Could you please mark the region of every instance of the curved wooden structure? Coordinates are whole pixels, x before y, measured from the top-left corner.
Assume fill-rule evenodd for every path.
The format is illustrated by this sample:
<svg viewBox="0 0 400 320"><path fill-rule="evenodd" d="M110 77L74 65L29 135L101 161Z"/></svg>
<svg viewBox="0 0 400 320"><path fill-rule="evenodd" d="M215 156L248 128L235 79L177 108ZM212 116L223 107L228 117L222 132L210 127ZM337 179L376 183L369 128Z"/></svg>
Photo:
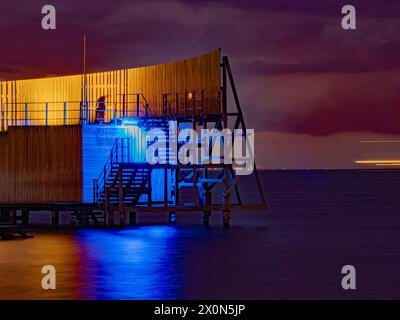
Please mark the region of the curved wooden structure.
<svg viewBox="0 0 400 320"><path fill-rule="evenodd" d="M87 221L86 210L96 224L101 224L94 214L100 210L101 219L107 216L108 224L113 225L115 209L119 212L121 225L125 225L125 213L131 213L131 222L139 211L167 211L172 221L176 211L204 211L204 223L208 224L211 211L222 210L224 214L224 224L229 224L232 209L243 210L265 209L266 205L259 178L255 168L256 183L262 204L245 204L239 194L238 182L241 176L237 176L231 164L220 164L197 162L186 165L176 164L151 165L143 160L149 143L146 139L146 133L153 128L162 129L166 134L165 139L169 145L169 121L174 120L178 130L189 128L194 130L207 129L229 129L229 125L234 123L233 129L240 129L246 135L246 128L240 103L227 57L222 58L219 49L206 54L180 61L153 66L105 72L48 78L0 82L0 213L10 210L15 221L15 209L21 209L23 223L27 223L30 208L53 210L53 220L56 225L58 210L73 207L79 221ZM227 90L230 84L236 109L229 111ZM163 148L160 153L168 158L173 154ZM220 188L223 194L213 194Z"/></svg>
<svg viewBox="0 0 400 320"><path fill-rule="evenodd" d="M109 119L114 115L110 114L115 110L120 113L125 109L133 108L136 103L137 94L141 94L146 100L154 116L163 116L163 95L167 94L175 98L176 94L184 95L190 92L202 92L204 101L202 113L209 114L217 114L221 112L220 97L220 48L209 53L185 60L152 66L111 71L58 77L0 82L0 102L2 109L0 116L0 131L5 131L8 125L23 125L27 123L31 125L63 125L64 116L69 120L68 124L80 124L80 106L84 101L88 102L90 111L94 112L98 99L104 97ZM67 101L67 110L64 110L64 105ZM191 111L196 113L201 111Z"/></svg>

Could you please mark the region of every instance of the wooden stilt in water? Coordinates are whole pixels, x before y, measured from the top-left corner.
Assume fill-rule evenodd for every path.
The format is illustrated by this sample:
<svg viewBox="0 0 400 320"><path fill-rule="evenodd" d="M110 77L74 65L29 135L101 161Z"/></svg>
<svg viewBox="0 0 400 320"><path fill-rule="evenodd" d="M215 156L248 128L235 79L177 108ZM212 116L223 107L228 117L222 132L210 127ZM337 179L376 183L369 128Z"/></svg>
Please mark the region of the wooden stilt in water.
<svg viewBox="0 0 400 320"><path fill-rule="evenodd" d="M129 225L136 225L137 221L137 215L136 211L130 211L129 216Z"/></svg>
<svg viewBox="0 0 400 320"><path fill-rule="evenodd" d="M9 213L10 219L10 223L12 224L16 224L17 220L17 218L16 209L10 209Z"/></svg>
<svg viewBox="0 0 400 320"><path fill-rule="evenodd" d="M109 203L109 188L105 188L105 213L107 220L107 225L111 227L114 225L114 213L113 208Z"/></svg>
<svg viewBox="0 0 400 320"><path fill-rule="evenodd" d="M204 210L203 215L203 225L205 226L209 226L209 222L211 215L211 210ZM211 204L211 192L207 191L205 194L205 204L206 206L210 206Z"/></svg>
<svg viewBox="0 0 400 320"><path fill-rule="evenodd" d="M169 218L169 223L173 223L172 224L176 223L176 212L174 211L170 211L168 212Z"/></svg>
<svg viewBox="0 0 400 320"><path fill-rule="evenodd" d="M60 226L59 225L59 211L57 210L53 210L52 213L52 225L56 227Z"/></svg>
<svg viewBox="0 0 400 320"><path fill-rule="evenodd" d="M225 209L224 211L223 209L223 224L225 228L229 228L230 224L231 214L231 210L229 210Z"/></svg>
<svg viewBox="0 0 400 320"><path fill-rule="evenodd" d="M27 225L29 224L29 210L27 208L23 208L21 209L22 219L22 225L26 226Z"/></svg>
<svg viewBox="0 0 400 320"><path fill-rule="evenodd" d="M5 209L1 208L3 209L0 209L0 221L4 223L9 223L10 217L9 211Z"/></svg>
<svg viewBox="0 0 400 320"><path fill-rule="evenodd" d="M113 227L114 225L114 208L112 206L108 206L107 209L107 215L108 225L109 227Z"/></svg>

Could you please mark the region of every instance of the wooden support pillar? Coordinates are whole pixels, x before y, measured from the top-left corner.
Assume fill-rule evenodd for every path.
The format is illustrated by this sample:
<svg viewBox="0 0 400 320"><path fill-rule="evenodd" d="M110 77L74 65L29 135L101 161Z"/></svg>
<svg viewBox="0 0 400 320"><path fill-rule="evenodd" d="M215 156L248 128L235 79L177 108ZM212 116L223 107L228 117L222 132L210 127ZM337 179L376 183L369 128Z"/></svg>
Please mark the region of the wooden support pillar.
<svg viewBox="0 0 400 320"><path fill-rule="evenodd" d="M168 212L169 218L169 223L173 223L172 224L176 223L176 215L175 211L170 211Z"/></svg>
<svg viewBox="0 0 400 320"><path fill-rule="evenodd" d="M107 214L108 226L113 227L114 225L114 207L109 205L107 209Z"/></svg>
<svg viewBox="0 0 400 320"><path fill-rule="evenodd" d="M136 225L137 221L137 215L136 211L130 211L129 214L129 225L134 226L132 225Z"/></svg>
<svg viewBox="0 0 400 320"><path fill-rule="evenodd" d="M105 188L105 206L107 221L108 226L113 226L114 224L114 215L113 206L109 204L109 188Z"/></svg>
<svg viewBox="0 0 400 320"><path fill-rule="evenodd" d="M121 204L119 208L120 220L120 226L121 228L125 228L126 224L126 213L124 204L122 202L122 206Z"/></svg>
<svg viewBox="0 0 400 320"><path fill-rule="evenodd" d="M60 226L59 225L59 211L57 210L53 210L52 213L52 225L56 227Z"/></svg>
<svg viewBox="0 0 400 320"><path fill-rule="evenodd" d="M10 218L9 222L12 224L16 224L17 220L17 218L16 209L13 208L9 210L9 214Z"/></svg>
<svg viewBox="0 0 400 320"><path fill-rule="evenodd" d="M211 214L212 213L211 210L204 210L203 215L203 225L208 226L210 226L209 225ZM212 197L210 196L212 195L210 191L206 191L205 196L205 205L206 207L211 206Z"/></svg>
<svg viewBox="0 0 400 320"><path fill-rule="evenodd" d="M25 226L29 224L29 210L26 208L22 208L21 210L22 220L22 224Z"/></svg>
<svg viewBox="0 0 400 320"><path fill-rule="evenodd" d="M223 212L223 223L224 227L228 228L230 225L231 214L231 210L227 209L224 209Z"/></svg>
<svg viewBox="0 0 400 320"><path fill-rule="evenodd" d="M8 211L4 209L0 209L0 222L9 222L9 213Z"/></svg>

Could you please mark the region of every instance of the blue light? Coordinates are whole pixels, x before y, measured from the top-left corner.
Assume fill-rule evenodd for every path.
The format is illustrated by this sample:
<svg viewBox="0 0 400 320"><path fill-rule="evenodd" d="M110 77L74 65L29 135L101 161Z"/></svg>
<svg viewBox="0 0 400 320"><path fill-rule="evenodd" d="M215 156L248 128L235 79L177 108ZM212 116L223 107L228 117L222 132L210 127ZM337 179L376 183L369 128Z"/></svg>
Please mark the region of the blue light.
<svg viewBox="0 0 400 320"><path fill-rule="evenodd" d="M139 122L139 119L137 118L122 118L121 123L122 126L137 126Z"/></svg>
<svg viewBox="0 0 400 320"><path fill-rule="evenodd" d="M182 246L178 238L182 237L181 233L176 226L144 226L131 229L111 231L97 230L85 230L78 232L78 245L81 274L84 287L82 294L84 299L180 299L182 287L180 277Z"/></svg>

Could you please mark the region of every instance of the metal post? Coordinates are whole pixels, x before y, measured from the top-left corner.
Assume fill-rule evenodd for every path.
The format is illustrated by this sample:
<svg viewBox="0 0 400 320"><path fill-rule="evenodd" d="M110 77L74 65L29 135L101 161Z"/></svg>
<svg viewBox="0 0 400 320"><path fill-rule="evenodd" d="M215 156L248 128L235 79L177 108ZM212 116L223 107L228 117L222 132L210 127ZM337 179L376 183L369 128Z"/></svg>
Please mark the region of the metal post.
<svg viewBox="0 0 400 320"><path fill-rule="evenodd" d="M117 125L117 112L116 105L114 105L114 125Z"/></svg>
<svg viewBox="0 0 400 320"><path fill-rule="evenodd" d="M67 125L67 102L64 102L64 125Z"/></svg>
<svg viewBox="0 0 400 320"><path fill-rule="evenodd" d="M229 227L231 215L230 192L228 191L230 183L230 178L229 174L228 167L226 164L224 167L225 172L224 182L223 203L223 223L224 227Z"/></svg>
<svg viewBox="0 0 400 320"><path fill-rule="evenodd" d="M28 103L25 103L25 126L28 126Z"/></svg>
<svg viewBox="0 0 400 320"><path fill-rule="evenodd" d="M45 106L46 108L46 112L45 110L46 114L46 126L48 126L48 102L46 102Z"/></svg>

